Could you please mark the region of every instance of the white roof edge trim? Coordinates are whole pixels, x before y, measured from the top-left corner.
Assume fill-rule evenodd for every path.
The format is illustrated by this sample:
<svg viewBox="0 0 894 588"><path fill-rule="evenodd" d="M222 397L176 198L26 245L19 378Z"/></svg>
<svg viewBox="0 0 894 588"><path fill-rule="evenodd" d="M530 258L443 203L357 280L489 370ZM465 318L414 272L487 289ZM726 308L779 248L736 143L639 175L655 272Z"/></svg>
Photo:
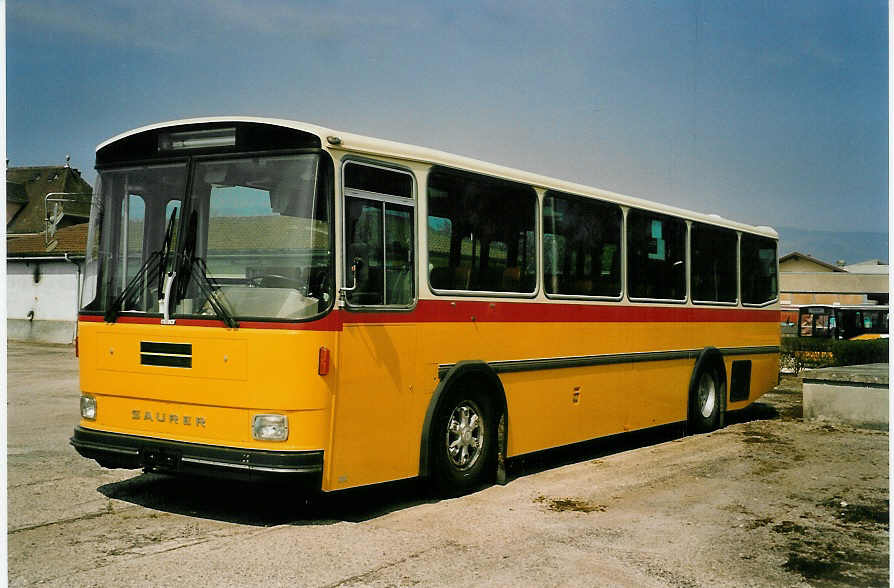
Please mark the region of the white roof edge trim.
<svg viewBox="0 0 894 588"><path fill-rule="evenodd" d="M754 226L705 213L701 213L573 182L558 179L430 148L350 133L299 121L265 117L236 115L204 117L174 120L151 124L119 134L101 143L96 147L97 151L114 142L139 133L162 128L189 124L242 122L270 124L317 134L326 149L367 154L457 168L531 185L538 188L560 191L598 198L624 206L646 209L691 220L778 239L778 232L769 226ZM329 145L325 139L329 136L336 136L342 140L338 146Z"/></svg>

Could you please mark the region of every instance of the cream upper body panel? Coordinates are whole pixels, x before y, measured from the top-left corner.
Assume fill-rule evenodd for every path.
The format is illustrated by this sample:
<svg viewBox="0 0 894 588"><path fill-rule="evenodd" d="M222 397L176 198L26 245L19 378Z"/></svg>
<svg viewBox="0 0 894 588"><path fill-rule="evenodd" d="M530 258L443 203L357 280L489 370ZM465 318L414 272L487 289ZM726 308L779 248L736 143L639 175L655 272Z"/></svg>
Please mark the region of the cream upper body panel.
<svg viewBox="0 0 894 588"><path fill-rule="evenodd" d="M557 190L597 198L624 206L643 208L693 221L702 222L776 239L779 234L771 227L749 225L726 219L714 214L701 213L545 176L424 147L360 135L302 122L283 119L243 116L220 116L175 120L144 126L113 137L97 146L97 151L114 142L142 132L180 125L237 122L269 124L304 131L318 136L324 149L426 164L445 166L528 184L536 188Z"/></svg>

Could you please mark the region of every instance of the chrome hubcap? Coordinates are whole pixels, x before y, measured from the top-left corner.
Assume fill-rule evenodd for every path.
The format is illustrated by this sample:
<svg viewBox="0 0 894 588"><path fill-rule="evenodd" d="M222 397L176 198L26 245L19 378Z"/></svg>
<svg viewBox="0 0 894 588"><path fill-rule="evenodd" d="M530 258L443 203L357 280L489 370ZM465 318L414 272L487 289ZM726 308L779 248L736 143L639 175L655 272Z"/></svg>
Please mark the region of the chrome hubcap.
<svg viewBox="0 0 894 588"><path fill-rule="evenodd" d="M713 412L716 399L716 388L714 380L710 373L704 372L700 378L698 388L698 402L702 416L705 418L709 418Z"/></svg>
<svg viewBox="0 0 894 588"><path fill-rule="evenodd" d="M467 400L458 405L451 414L447 424L446 439L446 447L448 456L454 466L461 470L466 470L474 466L480 457L484 439L483 421L481 417L481 410L474 402Z"/></svg>

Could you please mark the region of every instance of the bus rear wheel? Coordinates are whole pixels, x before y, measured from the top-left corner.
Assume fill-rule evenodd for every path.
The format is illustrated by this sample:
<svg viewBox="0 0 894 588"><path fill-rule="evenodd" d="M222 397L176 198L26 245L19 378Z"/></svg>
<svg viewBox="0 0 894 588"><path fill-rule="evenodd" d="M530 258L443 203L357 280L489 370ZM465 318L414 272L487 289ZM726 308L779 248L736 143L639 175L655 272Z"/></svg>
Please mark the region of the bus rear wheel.
<svg viewBox="0 0 894 588"><path fill-rule="evenodd" d="M473 386L462 386L448 393L439 406L432 438L433 476L437 489L442 493L455 494L468 491L488 481L494 472L496 444L496 415L489 397L475 392Z"/></svg>
<svg viewBox="0 0 894 588"><path fill-rule="evenodd" d="M723 398L725 392L717 365L706 365L700 367L690 388L689 425L694 433L700 433L712 431L719 427Z"/></svg>

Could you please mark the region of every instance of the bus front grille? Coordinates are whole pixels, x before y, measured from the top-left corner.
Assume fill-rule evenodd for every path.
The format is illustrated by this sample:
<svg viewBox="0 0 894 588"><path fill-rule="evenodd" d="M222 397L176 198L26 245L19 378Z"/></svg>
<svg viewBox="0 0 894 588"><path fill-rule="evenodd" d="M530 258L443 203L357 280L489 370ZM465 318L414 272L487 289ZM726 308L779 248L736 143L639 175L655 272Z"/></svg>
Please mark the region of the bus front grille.
<svg viewBox="0 0 894 588"><path fill-rule="evenodd" d="M162 366L166 367L187 368L192 368L192 345L188 343L168 343L141 341L140 345L141 361L141 365Z"/></svg>

